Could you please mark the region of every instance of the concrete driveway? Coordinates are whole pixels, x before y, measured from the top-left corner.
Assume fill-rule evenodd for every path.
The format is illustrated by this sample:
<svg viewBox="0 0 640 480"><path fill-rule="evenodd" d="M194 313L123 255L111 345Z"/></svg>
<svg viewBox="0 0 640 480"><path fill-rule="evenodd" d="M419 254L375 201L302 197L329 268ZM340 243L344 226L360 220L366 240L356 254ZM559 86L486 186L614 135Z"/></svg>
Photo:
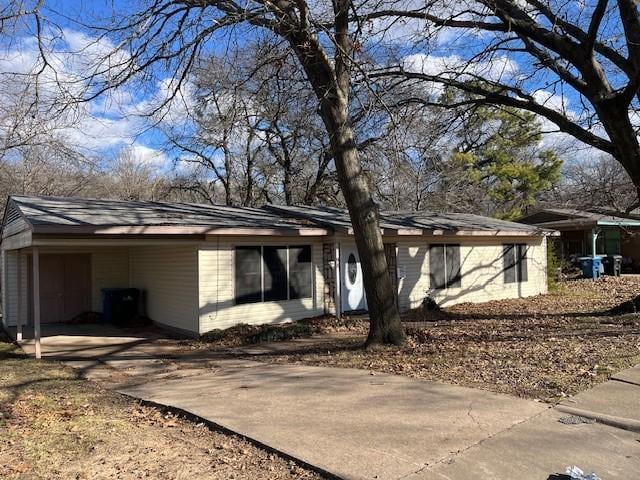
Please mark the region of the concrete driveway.
<svg viewBox="0 0 640 480"><path fill-rule="evenodd" d="M626 380L610 382L571 399L565 406L569 413L536 402L478 390L392 375L374 374L362 370L268 364L188 350L183 344L154 332L90 334L89 326L80 326L84 334L47 337L43 343L44 353L68 361L89 377L104 380L115 370L127 378L118 380L120 392L144 400L181 409L340 477L352 479L448 479L493 478L546 479L565 472L566 466L575 464L586 470L595 471L604 479L630 479L640 469L640 429L634 432L633 415L639 412L640 372L631 371L621 376ZM596 412L602 420L621 421L623 429L589 422L589 412ZM605 399L612 391L618 396L614 403Z"/></svg>

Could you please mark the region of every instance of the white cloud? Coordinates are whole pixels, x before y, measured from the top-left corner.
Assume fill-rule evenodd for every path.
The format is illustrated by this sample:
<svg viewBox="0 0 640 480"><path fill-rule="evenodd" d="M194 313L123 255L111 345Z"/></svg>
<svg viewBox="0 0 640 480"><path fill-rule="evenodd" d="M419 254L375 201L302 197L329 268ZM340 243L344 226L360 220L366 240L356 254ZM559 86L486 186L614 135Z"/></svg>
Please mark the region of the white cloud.
<svg viewBox="0 0 640 480"><path fill-rule="evenodd" d="M568 107L569 101L565 96L545 90L541 89L533 92L532 96L537 103L560 113L577 117L574 112L571 112Z"/></svg>
<svg viewBox="0 0 640 480"><path fill-rule="evenodd" d="M132 159L137 162L157 170L161 170L163 171L168 170L171 166L171 161L165 152L137 143L135 143L128 149Z"/></svg>
<svg viewBox="0 0 640 480"><path fill-rule="evenodd" d="M62 112L51 108L90 91L89 75L101 72L98 79L106 80L109 74L104 70L108 67L126 61L130 58L108 39L91 37L79 31L64 29L60 39L50 41L46 56L52 67L44 70L38 77L38 105L35 111L27 110L36 100L36 85L33 77L28 76L43 66L36 41L31 38L19 38L7 46L0 56L0 138L17 127L22 137L55 135L58 139L62 138L80 152L108 157L113 155L118 149L132 145L142 160L157 165L166 165L169 159L141 143L139 136L150 126L146 116L156 100L167 95L169 81L160 82L149 92L135 90L131 87L115 89L91 101L75 103ZM178 102L173 102L168 117L175 122L186 121L186 109L177 108ZM184 98L190 98L190 91L185 91Z"/></svg>
<svg viewBox="0 0 640 480"><path fill-rule="evenodd" d="M442 56L419 53L406 56L403 60L402 65L405 70L411 72L423 73L427 75L441 77L445 79L454 79L460 81L466 81L479 77L494 81L505 81L518 75L519 69L517 62L504 56L495 56L490 59L470 62L458 55ZM428 85L428 93L434 96L439 96L443 91L443 84L431 81Z"/></svg>
<svg viewBox="0 0 640 480"><path fill-rule="evenodd" d="M419 53L404 57L403 66L407 71L418 72L435 76L442 76L446 78L455 78L462 81L468 80L475 76L479 76L486 79L496 81L500 81L513 76L518 73L519 69L518 64L513 60L505 56L495 56L491 59L475 61L470 62L458 55L441 56Z"/></svg>

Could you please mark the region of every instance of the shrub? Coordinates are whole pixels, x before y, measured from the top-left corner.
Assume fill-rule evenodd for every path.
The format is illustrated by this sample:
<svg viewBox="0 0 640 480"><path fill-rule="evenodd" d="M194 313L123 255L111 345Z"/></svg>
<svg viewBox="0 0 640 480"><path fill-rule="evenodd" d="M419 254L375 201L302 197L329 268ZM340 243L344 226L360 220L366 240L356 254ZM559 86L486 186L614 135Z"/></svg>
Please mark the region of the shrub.
<svg viewBox="0 0 640 480"><path fill-rule="evenodd" d="M549 292L557 292L559 289L559 273L561 269L562 262L558 254L560 240L556 239L548 238L547 247L547 279Z"/></svg>

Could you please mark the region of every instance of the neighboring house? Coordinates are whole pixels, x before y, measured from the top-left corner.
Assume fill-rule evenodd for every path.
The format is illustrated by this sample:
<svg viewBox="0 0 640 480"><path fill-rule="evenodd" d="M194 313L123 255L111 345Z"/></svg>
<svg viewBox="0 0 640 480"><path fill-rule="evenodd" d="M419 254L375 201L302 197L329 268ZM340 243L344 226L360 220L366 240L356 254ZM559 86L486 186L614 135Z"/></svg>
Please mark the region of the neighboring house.
<svg viewBox="0 0 640 480"><path fill-rule="evenodd" d="M360 263L347 213L341 209L294 207L237 208L221 206L65 198L13 196L8 201L2 228L2 285L5 326L67 321L83 311L102 311L102 288L135 287L144 292L146 314L157 324L192 336L242 323L255 324L283 322L326 314L367 310ZM546 237L550 232L535 227L465 214L382 213L381 223L392 280L397 286L400 309L419 307L427 294L443 305L527 296L546 293Z"/></svg>
<svg viewBox="0 0 640 480"><path fill-rule="evenodd" d="M600 207L586 210L551 208L542 209L534 212L517 221L521 223L560 231L560 256L565 259L574 259L581 256L606 255L623 255L623 268L627 271L640 272L640 215L616 211L612 209Z"/></svg>

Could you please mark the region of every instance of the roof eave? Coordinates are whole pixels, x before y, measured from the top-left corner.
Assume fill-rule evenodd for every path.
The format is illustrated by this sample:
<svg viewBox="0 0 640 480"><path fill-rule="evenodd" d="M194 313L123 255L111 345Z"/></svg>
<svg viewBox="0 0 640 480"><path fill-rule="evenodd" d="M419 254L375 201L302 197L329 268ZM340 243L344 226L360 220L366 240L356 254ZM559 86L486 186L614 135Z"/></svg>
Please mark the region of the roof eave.
<svg viewBox="0 0 640 480"><path fill-rule="evenodd" d="M396 235L403 236L467 236L480 237L484 236L489 237L502 237L525 236L554 236L556 232L549 230L540 229L528 231L524 230L456 230L434 229L399 229Z"/></svg>
<svg viewBox="0 0 640 480"><path fill-rule="evenodd" d="M253 227L214 227L194 225L190 226L155 225L148 226L142 225L120 226L67 225L44 225L40 224L33 227L34 234L81 235L91 234L96 235L173 235L195 235L200 236L204 235L243 236L255 235L260 236L274 236L278 235L289 236L322 236L330 233L326 228L304 227L299 228L289 227L273 227L269 228Z"/></svg>

